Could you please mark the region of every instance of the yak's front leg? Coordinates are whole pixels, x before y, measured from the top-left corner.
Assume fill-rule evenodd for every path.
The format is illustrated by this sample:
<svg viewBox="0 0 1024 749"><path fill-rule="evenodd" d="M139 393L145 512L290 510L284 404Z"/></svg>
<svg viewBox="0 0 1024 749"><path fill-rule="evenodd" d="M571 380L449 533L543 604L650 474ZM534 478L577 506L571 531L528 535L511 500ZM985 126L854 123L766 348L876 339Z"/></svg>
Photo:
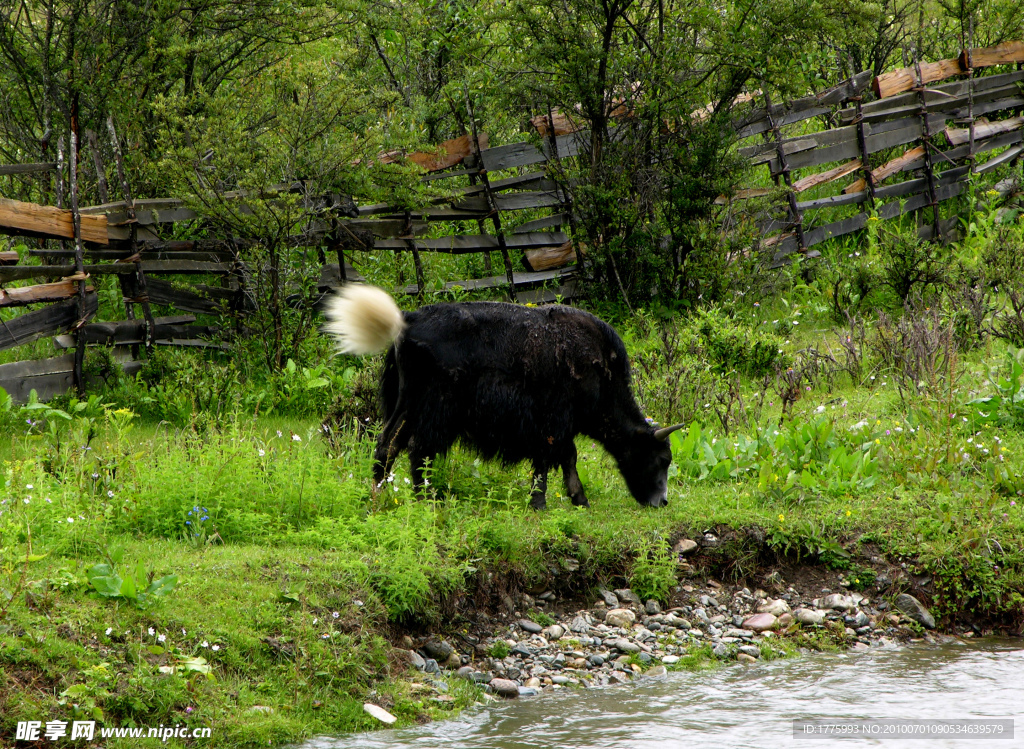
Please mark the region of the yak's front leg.
<svg viewBox="0 0 1024 749"><path fill-rule="evenodd" d="M567 493L571 498L574 506L586 507L590 506L576 468L577 452L574 444L570 443L561 462L564 483Z"/></svg>
<svg viewBox="0 0 1024 749"><path fill-rule="evenodd" d="M532 482L532 488L530 504L531 508L538 510L546 509L546 496L548 469L546 465L534 463Z"/></svg>
<svg viewBox="0 0 1024 749"><path fill-rule="evenodd" d="M430 464L432 466L437 454L429 452L419 449L414 443L410 448L410 470L414 491L417 497L422 499L424 496L423 487L429 484L424 477L424 472Z"/></svg>

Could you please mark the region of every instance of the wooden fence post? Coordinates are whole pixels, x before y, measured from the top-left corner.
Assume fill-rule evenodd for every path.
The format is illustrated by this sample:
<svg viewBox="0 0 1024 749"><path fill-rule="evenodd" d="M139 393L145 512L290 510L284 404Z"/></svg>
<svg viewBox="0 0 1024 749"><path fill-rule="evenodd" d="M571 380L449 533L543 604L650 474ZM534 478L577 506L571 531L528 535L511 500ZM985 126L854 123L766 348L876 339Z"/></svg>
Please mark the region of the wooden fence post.
<svg viewBox="0 0 1024 749"><path fill-rule="evenodd" d="M422 298L425 293L424 287L425 283L424 271L420 254L415 241L410 211L405 210L405 222L403 230L404 239L413 257L415 269L417 285L417 296Z"/></svg>
<svg viewBox="0 0 1024 749"><path fill-rule="evenodd" d="M767 123L773 134L779 166L779 170L788 188L788 206L790 223L794 227L799 251L803 253L806 247L802 223L802 216L798 210L796 198L793 189L793 183L785 152L780 128L773 113L772 103L765 85L764 100L765 98Z"/></svg>
<svg viewBox="0 0 1024 749"><path fill-rule="evenodd" d="M123 154L111 114L108 118L107 124L115 159L118 176L129 220L130 242L130 254L135 266L135 287L130 294L126 294L130 286L129 277L118 275L121 289L129 319L134 319L134 311L132 307L132 300L138 301L142 306L145 323L144 344L148 355L152 353L155 334L155 323L150 306L147 286L137 242L137 225L134 204L124 165Z"/></svg>
<svg viewBox="0 0 1024 749"><path fill-rule="evenodd" d="M516 302L514 274L501 223L500 215L483 160L480 148L474 110L467 94L466 100L471 124L471 141L472 151L476 162L475 167L482 183L499 248L505 268L510 301Z"/></svg>
<svg viewBox="0 0 1024 749"><path fill-rule="evenodd" d="M78 146L76 132L72 129L70 136L69 170L70 176L70 198L75 246L75 270L78 277L78 308L79 318L74 328L76 346L73 370L73 384L80 396L84 394L83 366L86 341L80 330L87 320L85 292L84 252L81 235L81 216L79 211L78 198L77 168Z"/></svg>
<svg viewBox="0 0 1024 749"><path fill-rule="evenodd" d="M875 185L870 158L866 144L866 138L864 130L862 104L863 96L859 95L852 98L855 102L857 112L855 121L857 129L858 143L861 159L861 167L864 177L868 199L865 203L861 203L861 210L865 212L868 202L873 208L875 201Z"/></svg>
<svg viewBox="0 0 1024 749"><path fill-rule="evenodd" d="M921 71L919 49L915 50L914 66L916 78L916 88L920 101L920 114L922 133L921 141L924 148L924 168L927 184L929 203L933 212L933 232L932 241L941 241L940 211L936 191L931 149L935 146L931 143L931 136L925 92L925 86Z"/></svg>

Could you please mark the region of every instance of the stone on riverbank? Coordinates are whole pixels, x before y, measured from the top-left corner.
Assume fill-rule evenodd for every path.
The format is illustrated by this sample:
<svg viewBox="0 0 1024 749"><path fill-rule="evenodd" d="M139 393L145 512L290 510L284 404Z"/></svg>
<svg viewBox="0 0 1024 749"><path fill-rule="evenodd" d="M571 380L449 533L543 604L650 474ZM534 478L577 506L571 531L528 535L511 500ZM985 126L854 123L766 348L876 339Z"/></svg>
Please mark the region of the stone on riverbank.
<svg viewBox="0 0 1024 749"><path fill-rule="evenodd" d="M902 611L913 620L921 624L928 629L934 629L936 625L935 619L927 608L917 599L909 594L903 593L898 596L895 602L896 607Z"/></svg>
<svg viewBox="0 0 1024 749"><path fill-rule="evenodd" d="M776 625L777 619L775 615L768 613L759 613L747 618L743 623L743 629L748 629L758 633L772 629Z"/></svg>
<svg viewBox="0 0 1024 749"><path fill-rule="evenodd" d="M825 620L825 612L803 608L798 608L793 615L797 622L806 625L821 625Z"/></svg>
<svg viewBox="0 0 1024 749"><path fill-rule="evenodd" d="M387 724L393 724L397 721L396 717L377 705L370 703L365 703L363 706L364 711L373 717Z"/></svg>
<svg viewBox="0 0 1024 749"><path fill-rule="evenodd" d="M550 641L554 641L560 639L566 631L561 625L555 624L544 628L542 632L543 636Z"/></svg>
<svg viewBox="0 0 1024 749"><path fill-rule="evenodd" d="M540 634L544 628L535 622L527 619L520 619L517 623L520 628L531 634Z"/></svg>
<svg viewBox="0 0 1024 749"><path fill-rule="evenodd" d="M496 695L509 699L516 699L519 695L519 686L513 681L507 679L495 678L490 681L489 685Z"/></svg>
<svg viewBox="0 0 1024 749"><path fill-rule="evenodd" d="M617 589L613 592L620 601L637 606L641 606L642 603L638 595L630 589L626 588L624 589Z"/></svg>
<svg viewBox="0 0 1024 749"><path fill-rule="evenodd" d="M420 654L413 650L406 651L406 656L410 664L419 671L424 671L426 667L426 661Z"/></svg>
<svg viewBox="0 0 1024 749"><path fill-rule="evenodd" d="M783 599L773 599L757 607L757 613L768 613L777 617L783 614L791 611L790 607Z"/></svg>
<svg viewBox="0 0 1024 749"><path fill-rule="evenodd" d="M617 609L620 604L619 600L616 595L609 590L601 588L598 592L605 605L609 609Z"/></svg>
<svg viewBox="0 0 1024 749"><path fill-rule="evenodd" d="M617 608L608 611L604 621L608 626L615 627L620 627L626 629L632 626L636 619L635 615L630 609Z"/></svg>
<svg viewBox="0 0 1024 749"><path fill-rule="evenodd" d="M699 545L693 540L684 538L679 540L673 548L673 553L683 556L691 554L699 548Z"/></svg>
<svg viewBox="0 0 1024 749"><path fill-rule="evenodd" d="M438 661L439 663L447 661L454 651L454 647L446 641L442 640L430 640L424 645L424 649L430 657Z"/></svg>

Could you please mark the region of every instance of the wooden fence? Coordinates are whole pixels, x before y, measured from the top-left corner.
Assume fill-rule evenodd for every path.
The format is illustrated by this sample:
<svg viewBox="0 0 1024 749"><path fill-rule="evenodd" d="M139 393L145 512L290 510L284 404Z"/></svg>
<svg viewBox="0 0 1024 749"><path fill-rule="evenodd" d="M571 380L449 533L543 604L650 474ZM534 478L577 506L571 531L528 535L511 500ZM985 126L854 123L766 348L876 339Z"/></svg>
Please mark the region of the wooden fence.
<svg viewBox="0 0 1024 749"><path fill-rule="evenodd" d="M963 193L972 174L983 174L1019 158L1022 152L1024 42L968 51L953 60L919 64L874 78L868 71L805 99L775 105L759 92L744 97L756 105L735 120L737 137L762 141L740 148L753 165L767 165L773 183L785 186L784 201L758 223L775 266L786 263L795 252L813 258L819 243L863 229L872 215L882 221L916 211L921 216L920 237L939 240L949 235L957 218L942 220L938 205ZM201 229L205 218L176 198L133 200L125 175L113 122L108 123L122 200L78 209L75 142L66 160L61 146L55 163L0 166L0 175L51 171L57 173L56 207L0 199L0 232L60 242L30 252L44 258L44 265L17 265L17 256L0 253L0 283L26 279L46 280L34 286L0 289L0 307L49 304L0 324L0 349L55 335L59 347L76 351L69 371L67 355L37 364L0 365L0 387L26 398L28 384L51 395L71 383L82 386L81 361L87 344L134 349L155 345L216 346L223 329L195 324L195 316L246 310L248 272L232 238L173 241L166 238L172 225L186 223ZM360 254L376 250L411 254L416 279L401 291L422 296L433 285L423 261L423 253L482 253L488 277L447 282L442 288L506 289L512 299L541 302L573 296L578 251L567 228L573 210L568 192L548 178L547 162L576 156L586 145L586 133L556 111L533 121L541 140L490 147L485 134L474 132L441 144L434 152L381 155L384 160L404 158L422 167L427 182L462 178L470 184L418 211L383 204L358 206L341 196L304 196L312 210L298 243L324 251L319 286L322 292L356 278ZM129 319L120 323L93 323L98 298L89 283L93 276L117 275ZM721 201L741 201L774 193L776 189L749 188ZM189 315L155 319L150 305L166 305ZM512 214L524 210L541 211L542 216L510 228ZM437 238L431 224L455 222L459 230ZM171 282L167 277L217 278L216 284ZM806 134L809 120L820 117L834 126ZM1003 195L1013 189L1012 180L996 186ZM279 190L303 191L303 184L277 186ZM344 218L323 219L325 207ZM491 264L495 252L502 266L495 272ZM995 72L986 69L1009 65L1017 68ZM952 76L960 80L931 85Z"/></svg>
<svg viewBox="0 0 1024 749"><path fill-rule="evenodd" d="M775 184L785 183L785 203L759 224L765 237L762 246L772 251L775 265L784 264L793 253L816 257L816 244L864 229L871 217L887 221L915 211L919 217L918 237L938 241L955 232L958 216L941 217L939 205L964 193L973 175L985 174L1021 158L1022 150L1024 43L1016 42L965 51L957 58L915 65L874 77L865 72L817 95L780 106L766 101L736 124L741 139L761 135L763 142L740 148L753 165L766 165ZM806 120L822 116L837 126L807 134ZM755 198L772 193L772 189L752 188L739 191L732 200ZM1002 197L1020 187L1012 178L993 186ZM995 66L1017 67L1006 72L984 70ZM937 85L930 85L948 78L961 79ZM801 194L813 191L811 198L801 200ZM912 171L910 179L896 179ZM787 136L783 128L797 131Z"/></svg>

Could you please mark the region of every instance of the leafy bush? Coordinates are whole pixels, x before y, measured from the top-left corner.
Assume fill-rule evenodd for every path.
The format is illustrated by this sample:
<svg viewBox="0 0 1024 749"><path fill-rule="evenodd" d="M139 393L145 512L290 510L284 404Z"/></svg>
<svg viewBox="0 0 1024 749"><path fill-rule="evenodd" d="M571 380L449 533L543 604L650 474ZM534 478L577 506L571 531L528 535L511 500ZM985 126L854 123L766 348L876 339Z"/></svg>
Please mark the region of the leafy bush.
<svg viewBox="0 0 1024 749"><path fill-rule="evenodd" d="M782 340L776 336L748 326L727 317L715 308L698 312L695 320L701 346L708 358L715 362L719 370L726 371L735 370L752 377L764 376L786 361L782 349Z"/></svg>
<svg viewBox="0 0 1024 749"><path fill-rule="evenodd" d="M676 561L665 543L657 539L642 538L636 545L634 558L629 577L629 586L643 600L653 599L663 602L668 600L671 589L676 583Z"/></svg>

